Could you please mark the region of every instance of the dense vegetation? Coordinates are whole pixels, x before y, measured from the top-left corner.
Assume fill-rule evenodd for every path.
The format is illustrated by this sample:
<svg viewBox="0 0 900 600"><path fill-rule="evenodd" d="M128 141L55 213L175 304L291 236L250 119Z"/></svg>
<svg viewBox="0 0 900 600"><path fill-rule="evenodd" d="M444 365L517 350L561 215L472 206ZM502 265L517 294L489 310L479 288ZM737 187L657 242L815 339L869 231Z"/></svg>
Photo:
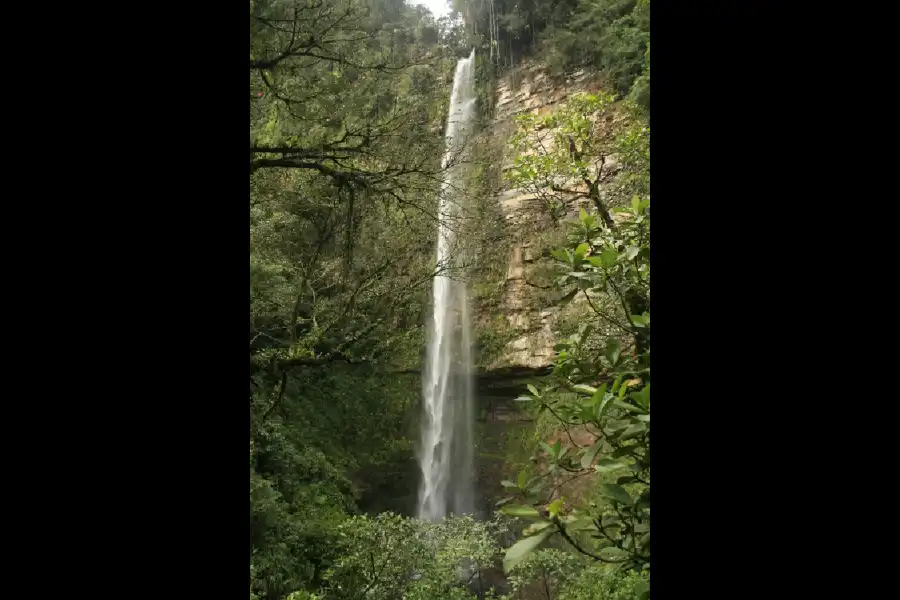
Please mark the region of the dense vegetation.
<svg viewBox="0 0 900 600"><path fill-rule="evenodd" d="M554 143L539 142L541 151L520 155L508 177L545 195L551 212L560 204L588 200L593 212L581 208L579 220L569 223L568 246L552 251L562 273L557 282L563 304L581 296L590 309L573 334L559 343L553 374L544 391L532 386L521 401L532 405L536 416L546 412L564 433L555 440L540 441L544 466L519 473L517 482L508 482L515 495L503 501L505 513L534 519L527 536L506 552L506 568L514 568L531 549L557 535L579 553L595 561L637 571L649 571L650 553L650 441L649 184L649 132L639 119L625 119L615 126L617 107L610 96L584 94L572 98L563 109L537 120L533 115L522 115L513 144L527 146L535 129L553 131ZM557 495L564 484L589 475L596 475L598 496L587 503L570 503ZM612 154L619 158L615 184L600 190L605 177L610 179L608 161ZM527 500L528 504L508 504L516 498ZM630 194L630 205L621 205Z"/></svg>
<svg viewBox="0 0 900 600"><path fill-rule="evenodd" d="M425 9L396 0L251 0L250 101L250 597L265 600L313 598L480 598L493 596L490 567L505 566L511 598L635 598L646 593L649 552L649 151L645 108L649 105L649 3L642 0L457 1L454 5L465 18L435 20ZM498 74L531 52L561 72L576 68L602 70L621 102L602 94L577 97L551 116L521 116L512 144L520 157L507 180L541 195L550 214L565 215L559 207L582 202L581 218L570 226L567 247L553 249L561 271L551 283L561 304L583 297L588 307L559 351L551 379L532 387L520 405L546 425L540 433L566 431L571 435L539 445L532 464L505 482L511 498L501 504L509 516L487 522L461 517L430 525L410 518L418 482L414 454L420 391L419 372L432 277L463 265L468 276L505 267L492 250L504 241L496 213L484 199L494 181L473 189L473 202L461 224L467 231L464 263L434 265L437 196L442 180L443 129L454 65L474 44L479 50L479 77L485 90ZM557 496L568 478L591 479L595 493L563 500ZM544 129L559 138L550 153L535 152L528 131ZM506 548L519 527L510 516L534 521L514 545ZM493 171L485 156L472 167L473 179ZM560 177L574 181L575 189L554 184ZM615 168L595 170L615 158Z"/></svg>
<svg viewBox="0 0 900 600"><path fill-rule="evenodd" d="M538 52L545 65L553 72L560 74L579 68L601 70L609 80L610 88L622 97L630 95L635 104L645 111L649 108L650 46L650 0L452 0L453 8L465 17L470 44L476 45L499 68L513 68L529 55Z"/></svg>

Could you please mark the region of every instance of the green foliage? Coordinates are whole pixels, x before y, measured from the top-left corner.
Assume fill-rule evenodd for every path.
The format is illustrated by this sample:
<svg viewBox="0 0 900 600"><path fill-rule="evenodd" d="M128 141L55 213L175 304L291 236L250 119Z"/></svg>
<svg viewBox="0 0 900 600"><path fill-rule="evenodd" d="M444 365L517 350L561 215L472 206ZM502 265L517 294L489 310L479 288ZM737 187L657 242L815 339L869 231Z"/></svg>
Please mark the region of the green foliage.
<svg viewBox="0 0 900 600"><path fill-rule="evenodd" d="M543 549L529 555L511 571L509 582L513 592L518 596L529 593L533 589L532 594L544 596L551 598L558 598L568 588L570 583L576 580L585 567L584 563L571 553L555 549Z"/></svg>
<svg viewBox="0 0 900 600"><path fill-rule="evenodd" d="M646 114L649 114L650 102L650 45L648 42L641 74L635 80L629 93L629 99Z"/></svg>
<svg viewBox="0 0 900 600"><path fill-rule="evenodd" d="M405 373L418 367L429 284L436 271L433 261L435 206L441 179L442 128L455 58L449 34L424 11L397 0L255 0L250 9L250 368L251 598L275 600L317 592L342 550L339 526L351 516L376 504L409 510L407 495L416 488L408 473L414 464L411 415L420 398L419 378Z"/></svg>
<svg viewBox="0 0 900 600"><path fill-rule="evenodd" d="M647 571L624 571L599 563L585 562L584 557L562 550L545 548L530 554L511 571L508 578L514 597L540 598L564 600L646 600L649 596L649 579Z"/></svg>
<svg viewBox="0 0 900 600"><path fill-rule="evenodd" d="M455 9L463 14L473 33L472 41L478 44L478 49L500 67L511 68L533 47L541 31L555 24L564 24L576 5L577 0L493 0L489 2L482 2L475 0L454 0L453 4Z"/></svg>
<svg viewBox="0 0 900 600"><path fill-rule="evenodd" d="M595 203L603 204L598 187L609 174L604 174L603 167L608 157L618 150L616 142L621 125L615 122L616 113L615 98L607 94L575 94L557 110L545 115L526 113L516 116L516 128L509 145L516 151L513 167L504 175L509 184L534 194L544 201L548 212L555 221L565 213L567 204L582 197L590 198ZM566 255L566 249L554 250L558 257Z"/></svg>
<svg viewBox="0 0 900 600"><path fill-rule="evenodd" d="M650 0L507 0L454 0L454 8L463 14L472 33L471 40L491 63L502 69L513 69L531 52L538 50L540 59L555 73L562 74L578 68L586 68L602 72L618 94L623 97L630 94L632 100L645 111L649 109Z"/></svg>
<svg viewBox="0 0 900 600"><path fill-rule="evenodd" d="M650 9L650 0L580 0L570 19L562 25L547 33L546 43L551 59L550 67L561 71L577 67L593 67L604 72L617 92L622 95L628 94L635 80L645 73L649 79ZM648 85L648 81L644 80L641 85Z"/></svg>
<svg viewBox="0 0 900 600"><path fill-rule="evenodd" d="M608 97L581 94L551 115L522 117L513 143L519 152L510 179L558 201L563 193L590 200L595 212L580 208L578 221L570 222L567 245L552 252L560 270L557 284L565 300L580 296L589 309L576 332L556 345L557 355L550 383L542 389L530 385L520 400L535 407L532 411L551 415L564 435L540 443L545 470L532 477L523 476L506 487L514 492L502 509L505 513L537 520L522 533L526 536L506 552L505 568L512 571L548 538L561 539L584 557L625 570L649 569L650 467L650 374L649 245L650 218L648 126L633 115L597 134L598 123L615 123L617 109ZM555 497L561 485L591 475L596 482L597 501L590 504L574 504ZM609 157L621 164L614 178L603 179L602 166ZM565 179L582 180L582 191L569 192L558 183ZM623 191L636 192L628 206L609 206L610 201L619 202ZM534 130L543 131L554 141L549 146L533 135ZM592 441L575 443L573 430Z"/></svg>
<svg viewBox="0 0 900 600"><path fill-rule="evenodd" d="M574 578L568 581L558 597L559 600L648 600L650 587L648 571L632 571L626 572L609 569L601 565L593 565L584 569Z"/></svg>
<svg viewBox="0 0 900 600"><path fill-rule="evenodd" d="M326 584L323 590L324 598L362 598L392 600L435 600L439 598L467 599L477 597L465 589L467 579L480 568L490 565L499 552L497 538L505 529L499 521L478 522L470 517L451 517L435 524L385 513L374 518L356 517L340 525L341 556L326 576Z"/></svg>

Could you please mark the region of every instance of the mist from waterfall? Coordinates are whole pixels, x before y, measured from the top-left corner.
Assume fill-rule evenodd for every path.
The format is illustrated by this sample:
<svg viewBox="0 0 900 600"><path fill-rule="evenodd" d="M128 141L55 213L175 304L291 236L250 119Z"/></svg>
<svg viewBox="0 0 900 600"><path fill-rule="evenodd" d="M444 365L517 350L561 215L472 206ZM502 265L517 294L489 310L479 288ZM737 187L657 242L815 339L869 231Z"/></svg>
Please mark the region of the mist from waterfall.
<svg viewBox="0 0 900 600"><path fill-rule="evenodd" d="M419 493L418 516L423 519L438 520L449 514L469 514L474 512L474 378L471 349L472 344L469 308L465 282L442 274L433 279L433 314L428 326L426 361L423 370L423 414L419 457L422 477ZM458 163L471 130L475 102L474 83L474 63L475 53L474 48L468 58L459 60L456 66L445 134L445 153L441 164L447 171L440 195L437 252L437 265L444 268L450 265L452 249L456 240L455 221L461 200L460 188L464 186L464 166Z"/></svg>

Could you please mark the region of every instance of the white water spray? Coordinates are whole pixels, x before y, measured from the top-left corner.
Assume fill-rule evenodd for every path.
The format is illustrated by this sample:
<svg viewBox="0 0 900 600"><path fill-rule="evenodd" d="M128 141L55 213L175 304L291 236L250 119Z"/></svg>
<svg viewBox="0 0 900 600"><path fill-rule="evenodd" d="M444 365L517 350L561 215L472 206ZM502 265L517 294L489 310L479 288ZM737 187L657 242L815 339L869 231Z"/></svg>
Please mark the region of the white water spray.
<svg viewBox="0 0 900 600"><path fill-rule="evenodd" d="M467 514L474 512L473 421L474 386L471 347L470 317L465 283L442 275L435 277L433 284L433 316L429 325L426 363L423 370L423 400L424 408L420 457L422 481L419 493L418 517L436 521L449 514ZM442 163L447 176L440 195L437 252L438 267L448 267L455 238L452 223L458 212L460 199L458 191L464 184L462 167L458 162L470 133L474 106L474 49L468 58L459 60L456 67L445 135L445 152Z"/></svg>

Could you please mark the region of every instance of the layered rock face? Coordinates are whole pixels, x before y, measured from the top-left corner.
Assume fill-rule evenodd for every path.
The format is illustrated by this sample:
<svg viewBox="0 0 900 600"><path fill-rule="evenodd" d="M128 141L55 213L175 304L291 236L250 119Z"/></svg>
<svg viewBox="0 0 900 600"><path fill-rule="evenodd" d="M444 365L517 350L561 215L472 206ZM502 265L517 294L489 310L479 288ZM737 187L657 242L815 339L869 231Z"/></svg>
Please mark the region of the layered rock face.
<svg viewBox="0 0 900 600"><path fill-rule="evenodd" d="M511 339L489 370L513 367L542 368L552 363L555 342L554 325L560 315L557 307L549 306L541 297L541 287L535 283L535 274L542 268L546 269L550 261L540 255L541 250L539 236L554 228L541 198L524 190L503 187L496 198L513 239L508 258L508 265L499 307L493 309L494 314L503 314ZM550 113L556 105L575 93L598 90L595 80L579 71L565 81L553 81L537 64L523 66L499 80L492 131L498 141L504 143L503 172L511 168L514 160L513 151L506 142L513 133L515 116L524 112L542 115ZM575 216L584 200L565 205L567 212ZM552 131L534 132L548 143L552 143Z"/></svg>

